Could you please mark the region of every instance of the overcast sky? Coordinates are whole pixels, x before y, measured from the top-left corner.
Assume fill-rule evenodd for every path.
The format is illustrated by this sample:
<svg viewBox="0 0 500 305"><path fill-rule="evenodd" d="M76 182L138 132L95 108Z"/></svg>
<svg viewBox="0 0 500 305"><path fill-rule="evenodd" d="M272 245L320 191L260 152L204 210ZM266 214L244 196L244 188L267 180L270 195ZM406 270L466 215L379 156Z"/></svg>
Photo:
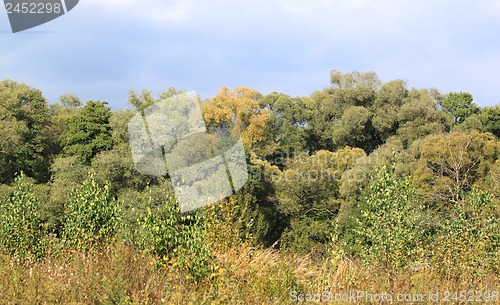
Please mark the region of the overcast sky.
<svg viewBox="0 0 500 305"><path fill-rule="evenodd" d="M481 107L500 103L500 0L303 0L217 0L205 1L183 0L80 0L78 6L60 18L28 31L12 34L5 9L0 10L0 79L9 78L41 89L51 103L64 93L73 93L83 100L98 99L108 101L114 109L126 107L129 89L150 89L156 94L172 86L185 90L195 90L203 99L215 95L222 86L247 86L266 94L276 90L294 96L303 96L329 86L329 72L334 69L344 71L375 71L383 81L406 79L409 85L419 88L435 87L443 93L454 91L469 91Z"/></svg>

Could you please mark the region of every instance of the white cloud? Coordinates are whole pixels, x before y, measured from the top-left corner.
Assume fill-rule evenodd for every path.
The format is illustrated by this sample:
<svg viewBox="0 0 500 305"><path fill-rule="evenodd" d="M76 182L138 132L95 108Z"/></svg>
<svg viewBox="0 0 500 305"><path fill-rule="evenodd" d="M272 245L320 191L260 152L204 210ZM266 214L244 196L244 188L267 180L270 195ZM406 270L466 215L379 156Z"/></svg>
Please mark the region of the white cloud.
<svg viewBox="0 0 500 305"><path fill-rule="evenodd" d="M216 0L203 2L194 0L83 0L68 15L46 24L42 28L53 30L54 34L0 37L0 78L9 77L22 81L35 80L47 87L39 88L54 98L66 91L70 85L75 93L84 92L82 97L109 99L126 94L130 88L148 88L158 91L174 85L183 89L215 92L223 85L247 85L263 91L278 90L293 94L307 94L328 84L328 71L335 68L347 71L357 70L362 71L373 70L386 80L402 78L417 86L436 86L444 90L461 86L471 88L492 100L497 91L495 83L499 61L495 54L500 54L500 42L495 41L500 23L500 0L479 0L475 2L464 0L267 0Z"/></svg>
<svg viewBox="0 0 500 305"><path fill-rule="evenodd" d="M191 13L194 7L194 3L191 1L179 1L166 3L162 1L148 0L108 0L104 1L100 0L86 0L80 2L82 6L81 9L106 11L111 16L118 13L132 16L136 19L143 19L148 22L153 22L162 24L167 23L179 24L188 22L192 17Z"/></svg>
<svg viewBox="0 0 500 305"><path fill-rule="evenodd" d="M481 11L486 15L496 17L500 16L500 0L476 0Z"/></svg>

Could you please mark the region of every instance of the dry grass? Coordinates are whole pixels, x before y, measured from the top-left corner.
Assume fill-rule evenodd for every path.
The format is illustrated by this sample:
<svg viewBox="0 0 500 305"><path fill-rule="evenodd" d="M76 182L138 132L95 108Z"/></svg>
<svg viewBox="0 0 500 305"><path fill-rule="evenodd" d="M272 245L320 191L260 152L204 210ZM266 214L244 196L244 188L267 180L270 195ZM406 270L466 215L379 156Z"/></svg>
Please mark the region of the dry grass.
<svg viewBox="0 0 500 305"><path fill-rule="evenodd" d="M435 270L429 267L416 268L412 271L401 271L391 276L377 269L364 267L356 261L328 259L321 263L313 261L310 256L301 256L268 249L258 249L242 245L228 249L223 253L217 253L216 272L206 281L199 283L188 282L178 270L171 268L156 269L154 258L123 244L118 244L104 253L87 256L81 253L67 253L26 266L20 266L4 256L0 256L0 304L199 304L291 304L289 293L293 291L312 294L327 291L334 293L348 293L352 291L366 291L374 293L423 293L435 291L480 290L499 290L499 276L493 275L473 279L475 287L471 287L470 279L464 273L461 278L447 279L440 278Z"/></svg>

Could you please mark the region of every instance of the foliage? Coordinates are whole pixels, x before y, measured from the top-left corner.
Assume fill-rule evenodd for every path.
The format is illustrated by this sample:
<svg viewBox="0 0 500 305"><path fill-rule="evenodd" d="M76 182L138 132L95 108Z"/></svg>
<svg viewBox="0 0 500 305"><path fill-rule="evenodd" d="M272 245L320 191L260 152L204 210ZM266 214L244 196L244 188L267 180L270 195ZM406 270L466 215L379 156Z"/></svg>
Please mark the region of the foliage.
<svg viewBox="0 0 500 305"><path fill-rule="evenodd" d="M340 123L333 129L332 134L333 142L336 147L340 147L344 145L362 148L366 151L371 152L379 142L375 137L375 132L371 122L372 115L369 110L362 106L352 106L345 110L340 120Z"/></svg>
<svg viewBox="0 0 500 305"><path fill-rule="evenodd" d="M479 112L480 108L473 102L473 98L470 93L462 92L458 93L452 92L445 96L441 104L442 110L452 116L455 123L459 124L465 121L469 117Z"/></svg>
<svg viewBox="0 0 500 305"><path fill-rule="evenodd" d="M286 164L286 169L278 173L272 181L277 194L277 210L291 218L291 226L284 238L284 245L300 251L308 251L312 249L311 245L326 243L328 234L325 224L338 215L342 200L340 193L341 178L344 172L350 169L358 158L364 156L364 151L358 148L347 147L334 153L326 151L319 151L312 156L301 155L297 156Z"/></svg>
<svg viewBox="0 0 500 305"><path fill-rule="evenodd" d="M51 167L52 177L50 184L49 196L49 200L42 203L42 208L45 212L45 221L50 232L60 236L64 214L65 205L68 203L71 194L71 190L75 189L81 185L88 177L89 167L81 164L76 156L70 156L68 157L59 157L54 160Z"/></svg>
<svg viewBox="0 0 500 305"><path fill-rule="evenodd" d="M491 272L498 274L500 263L500 226L498 220L500 213L499 205L495 205L491 195L475 187L467 197L464 205L458 204L454 205L454 214L443 222L440 234L433 245L432 250L434 254L432 262L436 265L437 270L445 277L460 277L464 272L475 277L480 277Z"/></svg>
<svg viewBox="0 0 500 305"><path fill-rule="evenodd" d="M64 211L64 226L62 234L62 242L68 247L80 251L86 251L107 246L114 238L121 225L119 204L110 198L109 184L105 184L102 188L96 181L93 173L91 173L88 179L84 181L80 188L74 189L71 193L69 201Z"/></svg>
<svg viewBox="0 0 500 305"><path fill-rule="evenodd" d="M88 165L94 156L101 151L111 149L113 144L111 133L111 128L109 122L111 115L110 109L106 106L106 102L96 101L88 101L85 107L76 115L68 119L66 123L67 129L63 131L60 137L64 152L69 155L74 155L78 156L81 162Z"/></svg>
<svg viewBox="0 0 500 305"><path fill-rule="evenodd" d="M494 134L498 138L500 138L500 105L495 105L497 106L487 107L483 108L478 116L481 121L482 125L481 131L486 132L490 132Z"/></svg>
<svg viewBox="0 0 500 305"><path fill-rule="evenodd" d="M22 171L28 176L34 178L39 182L47 182L49 175L48 171L50 159L48 148L47 130L50 120L50 115L47 103L41 92L24 84L20 84L9 80L0 81L0 128L2 136L0 140L0 183L9 183L13 181L14 177L14 173Z"/></svg>
<svg viewBox="0 0 500 305"><path fill-rule="evenodd" d="M76 96L72 94L64 94L60 96L59 100L60 104L64 107L71 108L77 108L82 106L82 103L80 99Z"/></svg>
<svg viewBox="0 0 500 305"><path fill-rule="evenodd" d="M451 202L458 204L471 189L473 185L481 180L481 178L486 176L493 164L500 154L500 143L490 134L480 134L477 130L467 134L463 133L453 133L431 136L425 139L420 156L419 166L415 173L415 177L419 182L421 191L429 201L435 204L446 205Z"/></svg>
<svg viewBox="0 0 500 305"><path fill-rule="evenodd" d="M266 145L269 141L269 134L268 129L270 122L270 114L268 110L259 108L259 101L262 97L260 93L251 89L244 87L240 87L232 90L224 86L217 95L206 103L202 104L202 108L206 124L209 129L223 128L231 131L240 134L244 145L247 149L260 150L264 153L275 150L273 146L269 147Z"/></svg>
<svg viewBox="0 0 500 305"><path fill-rule="evenodd" d="M0 252L6 252L15 258L22 260L28 260L39 259L44 256L47 249L48 242L48 238L39 217L39 201L34 195L32 188L33 186L27 179L22 171L15 179L15 188L11 196L5 202L0 200Z"/></svg>
<svg viewBox="0 0 500 305"><path fill-rule="evenodd" d="M261 107L270 111L271 115L270 130L272 134L272 140L276 146L276 150L287 153L304 150L308 147L312 147L311 138L312 134L309 122L312 117L312 109L311 100L307 98L293 98L287 95L274 92L263 98L260 102Z"/></svg>
<svg viewBox="0 0 500 305"><path fill-rule="evenodd" d="M409 93L407 99L398 112L398 128L396 133L402 142L405 148L409 148L414 141L424 138L429 135L447 132L450 130L453 122L447 115L438 109L438 105L441 100L441 95L437 91L432 89L428 90L426 89L420 90L412 89Z"/></svg>
<svg viewBox="0 0 500 305"><path fill-rule="evenodd" d="M347 73L343 73L339 71L331 71L331 88L316 92L312 95L314 110L311 125L314 131L320 140L320 144L319 148L333 150L349 145L360 145L369 152L375 148L380 142L379 138L372 127L372 113L368 110L377 98L377 93L381 83L376 74L372 72L362 73L357 72ZM357 136L363 137L367 142L362 142ZM350 123L351 118L356 120Z"/></svg>
<svg viewBox="0 0 500 305"><path fill-rule="evenodd" d="M184 90L179 90L174 87L169 87L167 91L160 93L158 99L155 99L151 91L146 89L142 90L140 94L137 94L134 89L129 91L129 96L128 103L134 107L137 112L141 112L141 111L157 102L185 92Z"/></svg>
<svg viewBox="0 0 500 305"><path fill-rule="evenodd" d="M425 207L421 204L417 193L409 178L400 180L394 177L394 168L389 169L385 166L377 171L377 175L372 178L377 180L369 189L363 201L359 203L360 214L356 220L357 226L353 229L356 237L355 245L360 249L359 255L368 263L381 263L386 270L393 272L408 265L417 256L419 248L426 240L429 228L426 228L425 219L423 214Z"/></svg>
<svg viewBox="0 0 500 305"><path fill-rule="evenodd" d="M139 243L145 252L157 255L156 263L159 266L171 265L187 272L187 279L197 281L201 280L210 275L213 269L211 250L204 237L202 221L196 215L186 214L180 214L178 205L174 199L168 198L160 205L156 207L151 206L151 197L150 197L149 205L141 223L142 229L142 235L139 240Z"/></svg>
<svg viewBox="0 0 500 305"><path fill-rule="evenodd" d="M409 93L406 83L401 80L396 80L383 84L372 106L373 112L373 126L381 136L382 140L386 140L391 136L395 135L399 126L398 114L401 107L406 101Z"/></svg>
<svg viewBox="0 0 500 305"><path fill-rule="evenodd" d="M188 214L180 214L170 177L148 177L137 172L132 159L127 129L129 120L150 105L183 92L172 87L155 97L149 89L128 95L132 110L110 110L104 102L88 102L84 108L76 96L64 95L48 108L40 90L8 80L0 82L0 211L1 227L0 280L0 299L11 304L64 303L184 303L188 298L199 304L288 303L290 291L367 291L410 292L433 291L437 286L451 291L492 289L498 286L500 175L499 106L479 108L468 93L441 94L437 89L410 89L402 79L382 83L375 73L331 71L329 87L299 98L276 92L264 96L248 87L222 88L217 95L200 102L210 135L193 135L196 143L180 141L178 149L186 153L170 156L177 165L203 161L242 138L245 146L249 173L247 184L228 198ZM13 262L43 258L26 267ZM202 172L192 171L190 177L206 176ZM19 170L25 172L11 184Z"/></svg>

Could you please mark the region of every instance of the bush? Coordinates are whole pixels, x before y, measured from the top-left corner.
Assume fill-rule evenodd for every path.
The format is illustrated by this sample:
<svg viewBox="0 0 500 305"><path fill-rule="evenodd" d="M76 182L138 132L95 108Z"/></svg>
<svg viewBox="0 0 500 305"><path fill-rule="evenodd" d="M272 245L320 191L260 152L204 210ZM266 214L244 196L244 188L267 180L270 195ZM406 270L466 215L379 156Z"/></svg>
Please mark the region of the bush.
<svg viewBox="0 0 500 305"><path fill-rule="evenodd" d="M368 190L364 200L360 204L359 216L354 220L357 225L354 229L355 241L362 257L365 262L379 262L389 271L406 266L418 256L419 252L427 238L430 228L425 225L424 206L420 203L419 197L409 178L401 180L394 177L394 168L389 169L385 166L378 170L375 182Z"/></svg>
<svg viewBox="0 0 500 305"><path fill-rule="evenodd" d="M88 178L81 187L76 189L71 192L70 199L64 211L64 227L62 235L62 241L68 247L80 251L87 251L94 247L98 248L109 244L115 236L121 224L120 209L117 202L110 198L109 184L106 184L102 187L95 181L94 174L90 173Z"/></svg>
<svg viewBox="0 0 500 305"><path fill-rule="evenodd" d="M33 192L31 184L25 180L27 179L23 172L15 178L15 188L11 196L7 200L0 202L0 249L8 253L14 257L22 260L39 259L45 254L48 241L38 214L39 206L39 202Z"/></svg>
<svg viewBox="0 0 500 305"><path fill-rule="evenodd" d="M462 205L455 205L455 214L445 220L441 228L440 234L432 248L434 253L433 260L434 265L441 273L445 277L454 277L459 278L463 275L479 278L490 273L498 274L500 263L500 226L498 220L500 216L499 209L495 206L491 195L475 187L468 196Z"/></svg>
<svg viewBox="0 0 500 305"><path fill-rule="evenodd" d="M198 281L209 275L213 269L212 260L213 258L210 247L204 237L204 229L199 215L189 214L181 215L175 199L168 197L163 204L156 207L152 207L152 199L150 196L148 206L145 215L141 221L142 233L139 239L139 244L145 252L153 254L157 256L156 264L160 267L168 265L172 265L178 267L182 270L187 272L186 279L191 280Z"/></svg>

